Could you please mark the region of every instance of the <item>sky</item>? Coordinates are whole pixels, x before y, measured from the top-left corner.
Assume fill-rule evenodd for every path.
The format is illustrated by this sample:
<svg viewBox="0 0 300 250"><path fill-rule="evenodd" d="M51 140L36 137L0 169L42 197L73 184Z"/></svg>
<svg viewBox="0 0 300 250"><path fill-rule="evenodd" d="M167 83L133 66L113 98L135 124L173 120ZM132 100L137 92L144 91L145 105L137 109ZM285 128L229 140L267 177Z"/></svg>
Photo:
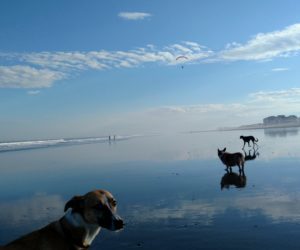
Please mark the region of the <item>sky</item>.
<svg viewBox="0 0 300 250"><path fill-rule="evenodd" d="M87 1L71 0L1 0L0 5L0 141L25 139L96 136L115 134L139 134L195 131L258 123L265 117L279 114L300 116L300 15L300 2L296 0L247 0L243 1L191 0L117 0L105 1L91 0Z"/></svg>

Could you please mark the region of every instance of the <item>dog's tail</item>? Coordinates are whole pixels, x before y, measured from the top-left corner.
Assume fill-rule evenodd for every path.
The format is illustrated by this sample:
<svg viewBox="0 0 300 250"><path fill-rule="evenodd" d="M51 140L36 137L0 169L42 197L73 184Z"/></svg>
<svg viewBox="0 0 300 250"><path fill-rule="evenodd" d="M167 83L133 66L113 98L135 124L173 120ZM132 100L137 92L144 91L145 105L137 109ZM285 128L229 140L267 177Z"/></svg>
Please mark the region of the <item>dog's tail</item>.
<svg viewBox="0 0 300 250"><path fill-rule="evenodd" d="M256 137L255 142L258 142L258 138L257 139Z"/></svg>

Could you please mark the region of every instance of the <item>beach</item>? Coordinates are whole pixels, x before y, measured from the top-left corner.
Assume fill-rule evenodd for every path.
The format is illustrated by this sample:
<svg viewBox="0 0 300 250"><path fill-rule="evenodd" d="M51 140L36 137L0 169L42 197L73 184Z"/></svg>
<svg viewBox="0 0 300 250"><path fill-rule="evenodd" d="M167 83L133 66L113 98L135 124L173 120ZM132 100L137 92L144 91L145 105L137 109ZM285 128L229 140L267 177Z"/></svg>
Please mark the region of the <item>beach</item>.
<svg viewBox="0 0 300 250"><path fill-rule="evenodd" d="M110 191L118 201L118 214L124 219L125 225L124 229L118 232L113 232L103 229L92 244L91 249L256 249L299 249L300 241L298 236L300 232L300 153L299 148L300 136L297 127L291 131L279 129L266 130L226 131L129 136L110 141L103 139L91 140L86 143L68 143L64 145L47 145L47 147L38 147L5 151L1 151L0 216L0 244L3 245L14 239L39 228L63 216L64 204L75 195L83 194L94 189L105 189ZM217 156L217 149L225 148L230 152L240 152L249 157L245 164L243 183L226 182L226 174L225 167ZM242 150L243 143L239 135L254 135L258 140L256 149L247 146ZM239 176L238 167L233 167L234 176Z"/></svg>

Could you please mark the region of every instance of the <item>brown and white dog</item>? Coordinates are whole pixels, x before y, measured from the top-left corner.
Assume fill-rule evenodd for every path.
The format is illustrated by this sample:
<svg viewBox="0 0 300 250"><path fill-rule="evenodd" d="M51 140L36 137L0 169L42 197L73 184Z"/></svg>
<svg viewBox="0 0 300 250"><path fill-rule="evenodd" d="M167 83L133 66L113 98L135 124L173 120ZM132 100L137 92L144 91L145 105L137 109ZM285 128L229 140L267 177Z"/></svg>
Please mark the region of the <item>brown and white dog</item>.
<svg viewBox="0 0 300 250"><path fill-rule="evenodd" d="M103 190L94 190L82 196L75 196L66 203L64 211L67 213L59 220L51 223L43 228L30 233L8 244L0 249L7 250L75 250L88 249L92 242L100 231L101 227L114 231L116 231L123 228L124 224L122 219L116 214L116 201L110 192Z"/></svg>
<svg viewBox="0 0 300 250"><path fill-rule="evenodd" d="M234 153L230 153L226 152L226 148L222 149L224 150L219 150L218 148L218 155L220 159L227 168L227 172L229 167L230 168L230 172L232 172L232 167L234 166L238 166L239 168L240 173L244 171L244 165L245 161L244 156L242 153L238 152Z"/></svg>

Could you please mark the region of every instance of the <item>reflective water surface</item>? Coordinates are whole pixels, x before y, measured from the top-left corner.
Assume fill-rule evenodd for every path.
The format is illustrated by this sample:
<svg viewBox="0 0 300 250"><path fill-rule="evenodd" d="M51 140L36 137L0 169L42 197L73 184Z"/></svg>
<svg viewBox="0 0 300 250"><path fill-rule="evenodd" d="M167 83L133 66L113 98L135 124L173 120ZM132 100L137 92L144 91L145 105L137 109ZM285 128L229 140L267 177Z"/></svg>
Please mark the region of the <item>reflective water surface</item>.
<svg viewBox="0 0 300 250"><path fill-rule="evenodd" d="M300 137L297 130L273 131L260 130L177 134L136 137L126 140L60 147L53 147L0 153L1 162L0 203L0 244L4 244L22 235L45 225L62 216L65 202L76 194L83 194L94 189L106 189L112 192L118 202L118 213L124 218L126 225L123 231L116 233L103 229L94 242L91 249L267 249L300 249ZM244 174L240 174L237 167L233 167L233 173L227 173L224 166L217 156L217 149L225 148L230 152L242 152L246 160ZM254 149L247 146L242 150L243 142L239 139L240 135L253 135L259 139L258 143L259 147Z"/></svg>

